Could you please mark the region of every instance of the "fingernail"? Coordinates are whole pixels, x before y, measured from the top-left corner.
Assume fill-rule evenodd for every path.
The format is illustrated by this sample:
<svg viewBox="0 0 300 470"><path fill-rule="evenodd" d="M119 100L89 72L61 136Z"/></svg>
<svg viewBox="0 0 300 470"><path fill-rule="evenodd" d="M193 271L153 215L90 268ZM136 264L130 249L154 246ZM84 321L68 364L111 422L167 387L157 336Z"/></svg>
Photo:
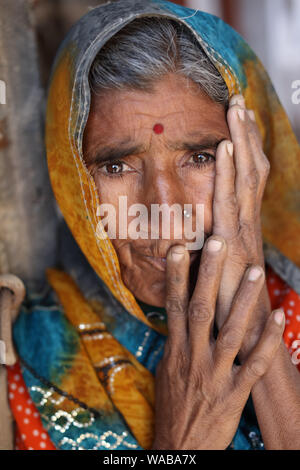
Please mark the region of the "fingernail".
<svg viewBox="0 0 300 470"><path fill-rule="evenodd" d="M255 114L253 110L248 110L248 114L250 119L254 122L256 122Z"/></svg>
<svg viewBox="0 0 300 470"><path fill-rule="evenodd" d="M183 259L185 251L185 248L182 246L178 246L174 248L173 247L171 254L172 260L176 262L177 262Z"/></svg>
<svg viewBox="0 0 300 470"><path fill-rule="evenodd" d="M245 107L245 100L243 96L237 96L235 97L234 97L232 101L232 105L238 105L242 107Z"/></svg>
<svg viewBox="0 0 300 470"><path fill-rule="evenodd" d="M284 321L285 317L284 313L282 309L277 310L274 314L274 320L279 326L282 325L283 321Z"/></svg>
<svg viewBox="0 0 300 470"><path fill-rule="evenodd" d="M226 144L228 154L231 156L233 156L233 143L231 142Z"/></svg>
<svg viewBox="0 0 300 470"><path fill-rule="evenodd" d="M239 109L237 112L239 117L241 121L245 121L245 110Z"/></svg>
<svg viewBox="0 0 300 470"><path fill-rule="evenodd" d="M213 240L209 240L208 243L207 247L208 251L212 252L216 252L221 250L222 246L222 242L221 241L212 239Z"/></svg>
<svg viewBox="0 0 300 470"><path fill-rule="evenodd" d="M239 97L237 100L237 104L242 107L245 107L245 99L243 97Z"/></svg>
<svg viewBox="0 0 300 470"><path fill-rule="evenodd" d="M258 268L254 267L256 268L251 268L250 272L248 277L249 281L255 281L261 276L262 272L262 270Z"/></svg>

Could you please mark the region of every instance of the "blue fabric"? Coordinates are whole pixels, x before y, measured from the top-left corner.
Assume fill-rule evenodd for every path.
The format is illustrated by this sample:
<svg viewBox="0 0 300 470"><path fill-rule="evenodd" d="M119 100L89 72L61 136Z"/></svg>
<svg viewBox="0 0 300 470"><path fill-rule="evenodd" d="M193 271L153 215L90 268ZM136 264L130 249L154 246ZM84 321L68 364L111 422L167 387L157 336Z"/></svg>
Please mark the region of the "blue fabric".
<svg viewBox="0 0 300 470"><path fill-rule="evenodd" d="M82 409L79 403L80 412L74 423L72 414L67 413L53 423L53 418L60 410L56 403L52 402L52 393L48 398L45 394L50 393L54 386L60 388L62 379L67 376L69 371L73 366L80 343L79 334L67 319L61 306L56 300L56 295L48 283L46 291L40 296L26 288L26 297L23 303L13 329L13 337L22 366L22 374L32 400L39 412L43 424L56 448L61 450L80 449L106 449L103 439L108 443L115 445L117 437L126 432L126 436L115 448L119 450L127 450L133 446L135 450L141 450L140 446L120 414L114 409L112 413L99 410ZM63 391L63 387L55 396L55 401ZM113 435L106 434L113 431ZM62 394L60 399L64 399ZM86 423L90 423L87 427Z"/></svg>

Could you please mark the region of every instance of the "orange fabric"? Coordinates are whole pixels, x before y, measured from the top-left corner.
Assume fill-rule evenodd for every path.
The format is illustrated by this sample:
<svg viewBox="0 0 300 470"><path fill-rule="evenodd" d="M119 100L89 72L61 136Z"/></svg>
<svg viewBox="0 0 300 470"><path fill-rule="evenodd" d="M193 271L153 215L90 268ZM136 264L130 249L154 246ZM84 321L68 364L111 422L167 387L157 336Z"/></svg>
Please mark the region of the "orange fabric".
<svg viewBox="0 0 300 470"><path fill-rule="evenodd" d="M270 86L269 91L270 95L266 92L264 67L259 60L256 62L248 61L243 65L247 77L248 85L244 94L247 108L255 110L255 115L263 141L264 151L270 162L271 167L264 194L262 208L262 230L264 239L276 248L297 266L300 267L300 216L298 199L299 194L300 150L299 144L293 131L285 110L275 98L275 94Z"/></svg>
<svg viewBox="0 0 300 470"><path fill-rule="evenodd" d="M106 325L102 324L103 332L98 339L90 341L88 336L83 336L82 341L86 354L77 353L77 361L74 365L74 373L66 376L63 381L63 389L79 397L84 402L88 403L92 407L106 409L111 406L111 401L121 413L141 446L146 449L150 448L153 442L154 420L154 385L153 374L145 367L105 329ZM99 317L90 306L71 277L64 272L54 269L47 269L48 280L58 295L66 316L72 325L78 329L78 325L82 323L93 324L99 324ZM82 379L90 364L96 369L97 365L111 357L119 357L129 360L132 365L123 368L114 374L113 387L110 387L109 400L104 387L99 388L100 383L95 375L96 384L86 380L88 387L86 395L82 395ZM97 403L90 402L93 398L97 397ZM85 357L87 361L83 362Z"/></svg>
<svg viewBox="0 0 300 470"><path fill-rule="evenodd" d="M31 400L21 373L20 365L18 364L7 368L10 406L16 421L16 429L15 450L54 450L55 448L42 424L38 411ZM300 372L300 341L299 346L293 347L294 340L300 340L300 296L294 291L269 267L267 270L267 285L271 303L272 309L281 307L284 309L286 318L286 325L283 337L285 344L291 355L296 353L299 350L298 356L299 362L297 366ZM118 403L118 395L120 398L119 408L122 409L122 386L120 391L116 390L116 402ZM125 379L121 376L120 384ZM99 355L103 349L99 347ZM75 316L71 321L73 322L76 317L76 311Z"/></svg>
<svg viewBox="0 0 300 470"><path fill-rule="evenodd" d="M14 364L16 365L7 368L7 374L10 406L16 423L15 446L15 450L56 450L50 439L47 432L43 427L39 413L31 399L22 375L19 363Z"/></svg>

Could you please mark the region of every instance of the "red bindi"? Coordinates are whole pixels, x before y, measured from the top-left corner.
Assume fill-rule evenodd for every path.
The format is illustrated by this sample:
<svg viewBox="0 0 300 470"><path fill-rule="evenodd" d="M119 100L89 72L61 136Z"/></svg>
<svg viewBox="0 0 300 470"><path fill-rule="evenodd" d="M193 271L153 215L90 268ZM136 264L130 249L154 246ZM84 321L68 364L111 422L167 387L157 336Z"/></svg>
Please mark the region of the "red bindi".
<svg viewBox="0 0 300 470"><path fill-rule="evenodd" d="M156 134L161 134L164 130L164 126L162 124L158 123L154 125L153 130Z"/></svg>

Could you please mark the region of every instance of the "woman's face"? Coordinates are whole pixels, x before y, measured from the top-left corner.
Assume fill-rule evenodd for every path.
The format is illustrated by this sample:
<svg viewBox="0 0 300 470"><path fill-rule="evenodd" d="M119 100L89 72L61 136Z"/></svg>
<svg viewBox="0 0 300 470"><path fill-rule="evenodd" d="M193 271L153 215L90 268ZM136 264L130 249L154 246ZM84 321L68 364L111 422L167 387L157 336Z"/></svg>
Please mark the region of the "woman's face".
<svg viewBox="0 0 300 470"><path fill-rule="evenodd" d="M171 217L170 237L166 238L162 233L161 226L157 227L155 240L150 233L151 204L167 204L170 208L175 202L183 208L185 204L192 204L193 209L191 217L196 228L196 204L202 204L204 208L204 237L210 236L212 227L212 203L214 187L215 169L214 160L217 146L223 139L230 139L224 106L214 102L206 95L199 91L199 87L193 82L175 74L171 74L156 82L153 92L135 91L109 91L101 96L93 96L89 117L85 131L83 145L83 152L87 166L94 176L101 203L109 203L115 207L117 224L117 237L111 240L116 251L120 263L122 279L134 296L146 303L156 306L164 306L166 257L169 248L176 244L185 244L187 240L184 235L179 239L175 238L177 221ZM121 240L119 235L119 196L127 196L127 207L137 203L147 207L149 216L148 239L134 239L128 236ZM195 266L200 254L200 250L191 254L191 267ZM128 225L134 217L125 215Z"/></svg>

